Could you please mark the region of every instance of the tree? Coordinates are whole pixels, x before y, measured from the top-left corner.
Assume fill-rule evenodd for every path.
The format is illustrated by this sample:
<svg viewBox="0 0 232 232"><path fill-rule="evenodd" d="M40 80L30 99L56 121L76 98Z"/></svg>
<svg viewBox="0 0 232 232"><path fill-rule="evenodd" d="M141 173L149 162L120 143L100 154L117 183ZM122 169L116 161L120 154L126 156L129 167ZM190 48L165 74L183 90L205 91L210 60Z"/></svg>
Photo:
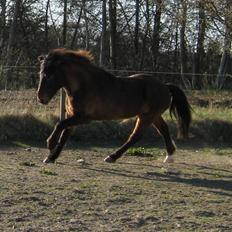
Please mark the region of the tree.
<svg viewBox="0 0 232 232"><path fill-rule="evenodd" d="M116 69L116 53L117 29L116 31L117 23L116 19L117 15L117 0L109 0L109 13L110 31L110 62L111 68Z"/></svg>
<svg viewBox="0 0 232 232"><path fill-rule="evenodd" d="M224 25L225 23L225 30L224 39L223 52L221 57L220 66L219 66L217 78L216 83L217 88L221 89L223 86L225 81L226 75L226 74L230 60L231 41L232 35L232 0L226 0L225 11L226 11L225 16Z"/></svg>
<svg viewBox="0 0 232 232"><path fill-rule="evenodd" d="M66 46L67 40L67 0L64 1L63 19L63 23L62 42L64 47ZM60 120L64 120L65 118L65 105L66 97L64 89L61 89L60 94L61 92L60 103Z"/></svg>
<svg viewBox="0 0 232 232"><path fill-rule="evenodd" d="M73 36L71 40L71 43L70 48L73 49L74 47L74 46L76 39L79 27L80 27L80 23L82 15L84 5L84 1L82 1L82 6L81 4L80 12L78 16L77 22L76 23L74 32Z"/></svg>
<svg viewBox="0 0 232 232"><path fill-rule="evenodd" d="M4 46L5 40L5 35L6 19L6 0L2 0L0 5L1 7L0 22L0 56L1 54Z"/></svg>
<svg viewBox="0 0 232 232"><path fill-rule="evenodd" d="M83 1L84 6L83 9L84 13L85 29L85 49L88 50L89 50L90 44L89 46L90 40L89 25L89 21L87 13L87 4L86 0Z"/></svg>
<svg viewBox="0 0 232 232"><path fill-rule="evenodd" d="M45 52L47 53L49 49L48 44L48 14L50 2L50 0L47 0L46 6L45 19L45 29L44 27L45 34L44 38L45 48Z"/></svg>
<svg viewBox="0 0 232 232"><path fill-rule="evenodd" d="M23 1L19 0L16 0L15 3L14 7L14 11L11 25L10 29L8 42L7 49L6 59L7 73L6 71L5 90L9 89L8 88L8 85L10 81L12 73L10 72L12 71L10 66L13 64L13 50L15 39L17 34L16 31L17 21L20 9L21 3Z"/></svg>
<svg viewBox="0 0 232 232"><path fill-rule="evenodd" d="M158 56L160 41L160 31L161 23L162 5L162 0L157 0L155 6L154 23L153 32L152 49L153 65L153 69L157 70L158 66L157 59L158 61Z"/></svg>
<svg viewBox="0 0 232 232"><path fill-rule="evenodd" d="M205 57L204 45L206 29L206 19L205 8L206 4L205 0L199 0L198 3L198 13L199 17L198 24L197 29L198 27L197 44L197 48L196 53L194 52L193 66L194 66L193 82L192 84L193 88L197 89L201 89L203 84L202 81L202 76L198 75L203 71L202 67L204 63L204 55ZM197 75L194 74L197 73Z"/></svg>
<svg viewBox="0 0 232 232"><path fill-rule="evenodd" d="M64 4L63 17L63 24L62 39L62 46L66 46L67 40L67 0L64 0Z"/></svg>
<svg viewBox="0 0 232 232"><path fill-rule="evenodd" d="M107 21L106 14L107 16L106 9L106 0L103 0L102 3L102 26L101 35L100 50L100 54L99 63L102 67L105 63L106 57L106 35Z"/></svg>
<svg viewBox="0 0 232 232"><path fill-rule="evenodd" d="M139 22L140 6L140 0L135 0L135 22L134 37L134 42L135 54L137 57L138 53L139 39Z"/></svg>
<svg viewBox="0 0 232 232"><path fill-rule="evenodd" d="M150 26L150 19L149 4L149 0L145 0L145 19L146 21L144 34L143 39L141 53L140 64L139 69L142 70L144 65L144 61L145 53L147 45L147 38Z"/></svg>
<svg viewBox="0 0 232 232"><path fill-rule="evenodd" d="M182 82L187 89L188 85L186 80L187 80L185 73L186 74L187 72L187 52L185 36L186 36L185 32L186 32L187 12L187 4L186 0L181 0L181 7L182 5L180 20L180 54L180 58L181 74Z"/></svg>

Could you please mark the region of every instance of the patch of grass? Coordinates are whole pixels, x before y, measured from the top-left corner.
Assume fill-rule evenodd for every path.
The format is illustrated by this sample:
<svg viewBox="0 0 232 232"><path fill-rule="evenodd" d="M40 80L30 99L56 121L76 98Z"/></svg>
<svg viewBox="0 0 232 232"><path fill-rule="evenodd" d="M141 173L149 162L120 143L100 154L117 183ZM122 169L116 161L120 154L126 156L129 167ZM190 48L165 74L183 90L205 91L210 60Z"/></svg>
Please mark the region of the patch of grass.
<svg viewBox="0 0 232 232"><path fill-rule="evenodd" d="M13 141L20 145L27 143L26 141L37 140L35 141L40 141L48 136L51 130L48 124L43 122L32 115L24 114L26 115L11 115L0 117L0 140L3 141Z"/></svg>
<svg viewBox="0 0 232 232"><path fill-rule="evenodd" d="M133 148L129 148L127 152L128 155L135 156L143 156L141 157L147 156L147 153L144 147L131 147Z"/></svg>
<svg viewBox="0 0 232 232"><path fill-rule="evenodd" d="M232 140L232 122L228 121L220 120L212 120L205 118L205 120L197 121L193 122L193 124L190 131L191 132L196 136L200 138L203 138L205 142L210 143L220 142L221 143L226 143L230 144Z"/></svg>
<svg viewBox="0 0 232 232"><path fill-rule="evenodd" d="M232 153L231 149L220 149L222 148L218 149L219 148L215 149L214 153L217 155L222 156L228 156L232 157Z"/></svg>
<svg viewBox="0 0 232 232"><path fill-rule="evenodd" d="M20 141L12 141L12 144L22 148L26 148L25 149L29 147L29 145L24 143Z"/></svg>
<svg viewBox="0 0 232 232"><path fill-rule="evenodd" d="M141 147L133 147L129 148L127 152L126 151L127 155L132 156L145 157L153 159L158 159L162 154L163 156L163 150L162 150L155 148L146 148L139 146Z"/></svg>
<svg viewBox="0 0 232 232"><path fill-rule="evenodd" d="M55 172L43 167L40 171L40 173L46 175L51 176L55 176L59 175Z"/></svg>

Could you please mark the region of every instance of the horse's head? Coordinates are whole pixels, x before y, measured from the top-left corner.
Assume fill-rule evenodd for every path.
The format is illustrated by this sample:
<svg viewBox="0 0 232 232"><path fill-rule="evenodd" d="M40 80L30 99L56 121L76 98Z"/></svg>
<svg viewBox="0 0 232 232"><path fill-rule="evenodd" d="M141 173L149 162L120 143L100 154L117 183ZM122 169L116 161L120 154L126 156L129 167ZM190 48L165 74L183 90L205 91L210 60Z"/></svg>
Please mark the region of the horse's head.
<svg viewBox="0 0 232 232"><path fill-rule="evenodd" d="M58 49L53 49L48 55L39 57L40 65L40 80L37 95L39 101L43 104L48 104L51 99L56 93L60 88L64 87L67 89L75 89L76 91L78 85L77 82L80 77L77 73L78 73L80 69L89 70L91 65L90 65L93 58L90 52L81 50L75 51L67 49L62 48ZM74 82L73 76L75 76L75 80Z"/></svg>
<svg viewBox="0 0 232 232"><path fill-rule="evenodd" d="M63 87L65 84L65 75L64 71L62 67L62 58L57 54L52 52L47 55L43 55L39 56L40 66L40 71L39 76L40 74L40 79L37 94L38 100L43 104L48 104L49 102L59 89Z"/></svg>

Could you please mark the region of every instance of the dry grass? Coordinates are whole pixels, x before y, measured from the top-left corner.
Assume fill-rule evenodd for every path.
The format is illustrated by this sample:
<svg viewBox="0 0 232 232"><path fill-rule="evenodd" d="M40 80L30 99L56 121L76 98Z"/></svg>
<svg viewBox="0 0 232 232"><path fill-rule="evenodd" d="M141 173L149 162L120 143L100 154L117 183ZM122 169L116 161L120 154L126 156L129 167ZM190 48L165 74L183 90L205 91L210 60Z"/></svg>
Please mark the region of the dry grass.
<svg viewBox="0 0 232 232"><path fill-rule="evenodd" d="M53 126L58 119L59 111L59 100L57 95L47 107L36 102L36 90L27 90L25 91L0 91L0 102L1 106L0 121L0 141L6 142L17 141L25 142L29 140L38 141L44 140L49 134ZM189 98L194 110L193 115L193 123L190 131L193 137L204 141L208 143L213 143L217 142L224 143L229 143L232 139L232 104L230 92L217 92L213 91L209 92L198 92L196 91L188 93ZM80 126L77 133L73 134L73 139L77 140L88 141L97 139L100 141L109 139L114 139L121 140L126 138L133 126L133 120L125 120L120 122L94 122L89 125ZM171 121L168 112L166 112L165 117L168 121L173 135L176 133L175 124L176 122ZM145 136L146 139L152 137L153 132L151 129Z"/></svg>

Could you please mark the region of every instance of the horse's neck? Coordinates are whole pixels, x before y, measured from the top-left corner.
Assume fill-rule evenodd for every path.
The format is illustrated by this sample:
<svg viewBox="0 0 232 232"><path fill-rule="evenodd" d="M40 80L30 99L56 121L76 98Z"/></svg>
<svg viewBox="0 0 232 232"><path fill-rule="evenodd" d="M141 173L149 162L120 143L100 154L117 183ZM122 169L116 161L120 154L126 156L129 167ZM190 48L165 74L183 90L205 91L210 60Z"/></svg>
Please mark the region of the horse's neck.
<svg viewBox="0 0 232 232"><path fill-rule="evenodd" d="M92 85L93 87L100 88L105 85L109 85L114 82L114 81L116 78L115 76L108 72L100 68L96 67L96 69L91 70L87 76L87 77L84 81L84 77L83 79L84 85L88 86L87 87Z"/></svg>
<svg viewBox="0 0 232 232"><path fill-rule="evenodd" d="M68 83L66 87L65 86L65 90L68 96L72 96L81 90L88 88L89 89L91 85L94 90L94 87L98 88L103 86L114 82L117 78L112 74L108 72L103 69L93 65L94 66L86 67L82 67L78 69L68 78L67 83Z"/></svg>

